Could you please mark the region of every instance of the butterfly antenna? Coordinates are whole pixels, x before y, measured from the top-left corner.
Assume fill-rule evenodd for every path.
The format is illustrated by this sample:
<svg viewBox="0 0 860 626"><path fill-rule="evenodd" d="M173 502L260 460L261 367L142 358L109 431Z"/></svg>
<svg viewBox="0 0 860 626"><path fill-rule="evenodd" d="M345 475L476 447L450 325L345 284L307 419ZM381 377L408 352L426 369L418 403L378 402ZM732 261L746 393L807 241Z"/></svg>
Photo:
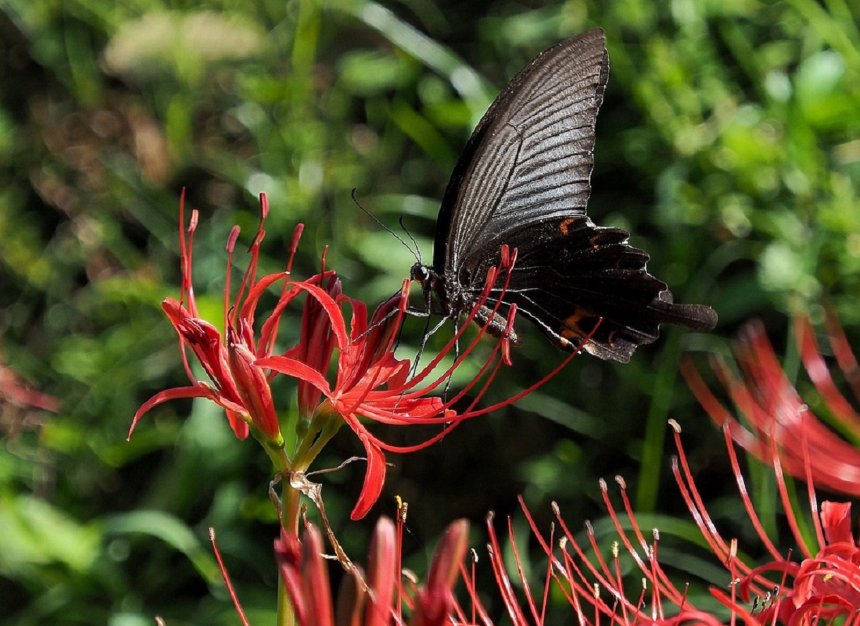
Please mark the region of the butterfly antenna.
<svg viewBox="0 0 860 626"><path fill-rule="evenodd" d="M423 263L421 261L420 247L409 229L406 227L403 214L401 215L398 220L399 225L409 238L413 245L417 253L416 255L416 260L419 264Z"/></svg>
<svg viewBox="0 0 860 626"><path fill-rule="evenodd" d="M353 188L351 194L352 199L359 208L379 226L390 234L396 239L409 251L420 265L420 258L417 252L401 237L384 223L370 211L366 208L358 201L356 188ZM410 238L414 242L415 241L410 234Z"/></svg>

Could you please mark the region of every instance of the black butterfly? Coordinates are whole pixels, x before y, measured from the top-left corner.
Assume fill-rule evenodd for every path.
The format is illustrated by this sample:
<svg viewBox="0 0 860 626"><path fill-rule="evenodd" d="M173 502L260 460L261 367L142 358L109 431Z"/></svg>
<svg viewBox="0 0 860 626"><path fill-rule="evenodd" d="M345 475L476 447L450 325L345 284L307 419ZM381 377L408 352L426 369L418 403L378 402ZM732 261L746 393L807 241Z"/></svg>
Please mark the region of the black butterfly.
<svg viewBox="0 0 860 626"><path fill-rule="evenodd" d="M538 326L555 346L572 351L594 330L583 349L601 358L627 362L637 346L657 340L660 323L666 322L706 331L716 326L717 315L709 306L675 304L666 284L647 272L648 253L628 244L628 233L620 229L595 226L586 215L592 169L596 119L608 77L609 66L603 30L593 30L562 42L538 55L513 78L487 111L470 138L452 174L438 215L432 267L416 263L410 277L421 282L426 294L436 294L443 315L455 319L475 306L484 286L488 268L497 264L502 243L518 250L517 261L496 316L491 314L501 292L495 291L475 319L497 335L505 331L509 306L515 302L519 312Z"/></svg>

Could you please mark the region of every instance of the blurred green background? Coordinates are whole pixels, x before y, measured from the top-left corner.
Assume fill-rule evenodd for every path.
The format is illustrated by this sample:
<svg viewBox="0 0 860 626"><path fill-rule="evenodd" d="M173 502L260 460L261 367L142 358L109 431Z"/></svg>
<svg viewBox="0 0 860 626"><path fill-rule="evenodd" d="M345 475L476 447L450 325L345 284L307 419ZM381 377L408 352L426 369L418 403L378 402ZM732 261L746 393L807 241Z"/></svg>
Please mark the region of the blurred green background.
<svg viewBox="0 0 860 626"><path fill-rule="evenodd" d="M12 624L150 624L157 613L172 625L237 623L206 543L206 528L214 526L241 598L255 624L271 623L276 577L270 550L277 524L266 494L269 466L255 443L233 440L220 411L208 403L170 403L147 416L130 444L124 440L133 412L154 391L184 383L175 337L158 304L178 291L177 206L181 187L202 214L195 253L195 287L202 304L218 312L224 273L224 243L232 223L242 224L246 244L257 219L257 193L267 191L272 207L263 264L269 271L281 267L295 222L307 224L296 266L306 275L316 270L324 246L349 295L374 303L396 291L414 259L354 205L349 191L394 230L401 216L430 259L436 210L454 161L474 125L499 89L533 54L572 34L601 26L607 34L612 72L600 117L590 214L599 224L625 227L652 256L651 270L670 284L678 301L709 303L720 313L720 327L709 336L668 329L659 343L640 349L626 367L578 357L554 382L511 409L468 423L426 452L396 458L381 502L362 524L335 523L350 554L360 556L376 515L392 513L395 493L410 501L409 565L421 572L437 534L451 519L512 511L519 492L544 520L551 500L558 500L570 525L603 515L596 479L624 474L640 510L679 535L694 536L669 477L665 420L673 416L688 430L688 448L720 519L738 517L717 429L708 422L678 377L681 352L725 352L737 325L754 315L764 318L778 345L786 345L786 315L832 302L853 337L860 322L860 206L860 6L852 0L765 2L746 0L487 2L260 0L256 2L123 2L0 0L0 358L33 386L62 402L56 415L0 400L0 621ZM528 384L559 360L558 354L533 332L486 402ZM344 521L360 486L363 467L357 464L323 478L330 517ZM345 429L316 468L332 466L362 449ZM662 553L680 569L707 575L707 568L688 551Z"/></svg>

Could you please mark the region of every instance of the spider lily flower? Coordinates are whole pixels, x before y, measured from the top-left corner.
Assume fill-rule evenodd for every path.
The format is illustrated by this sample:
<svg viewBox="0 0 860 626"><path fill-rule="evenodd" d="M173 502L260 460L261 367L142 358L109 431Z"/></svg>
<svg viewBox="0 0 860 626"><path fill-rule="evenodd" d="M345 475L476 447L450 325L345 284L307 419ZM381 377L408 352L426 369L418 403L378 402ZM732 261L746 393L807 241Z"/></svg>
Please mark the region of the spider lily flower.
<svg viewBox="0 0 860 626"><path fill-rule="evenodd" d="M351 516L354 520L362 518L377 500L383 487L386 470L386 453L403 454L423 449L442 439L462 422L514 402L538 387L560 370L573 355L537 383L493 406L476 409L500 365L506 361L508 341L503 337L498 340L490 356L476 375L460 392L446 402L433 394L445 384L452 372L471 356L487 328L482 328L462 350L449 368L439 375L432 375L437 365L454 350L472 319L486 302L490 290L506 280L511 265L489 270L484 292L466 322L427 366L412 376L411 361L395 357L394 344L407 307L410 281L404 281L401 292L378 307L369 318L365 303L341 295L334 295L314 285L299 282L294 287L307 293L303 326L304 331L299 346L283 355L274 355L258 359L255 365L296 379L306 389L305 398L312 398L302 410L305 414L312 413L304 439L295 458L294 470L303 471L344 422L351 428L366 450L367 466L363 487ZM431 436L412 445L400 446L387 443L372 433L371 426L373 422L403 427L442 426ZM336 372L332 380L321 367L308 364L307 355L318 354L326 355L336 354ZM472 402L465 410L455 410L454 405L476 388ZM503 261L513 264L515 255L505 251ZM350 323L346 322L345 307L352 311ZM513 324L515 309L508 323Z"/></svg>
<svg viewBox="0 0 860 626"><path fill-rule="evenodd" d="M295 232L286 271L256 278L260 247L265 234L263 224L268 212L268 202L265 194L261 194L261 215L257 232L250 248L250 260L237 294L231 304L230 279L234 249L239 233L237 226L232 230L227 243L228 260L224 298L224 315L226 331L223 337L216 327L199 316L192 283L193 238L198 222L197 210L193 211L186 231L183 194L180 204L180 249L182 272L180 299L166 298L161 306L179 336L184 366L191 385L161 391L144 403L135 414L129 432L129 439L144 414L161 403L178 398L208 398L224 409L229 423L237 438L246 439L252 427L261 439L274 448L282 447L284 443L269 384L269 373L256 365L255 360L272 352L276 328L283 309L278 307L266 321L260 339L254 336L255 311L260 297L272 285L282 281L286 289L292 262L301 232L300 226ZM208 376L209 381L198 381L194 375L185 348L190 349Z"/></svg>
<svg viewBox="0 0 860 626"><path fill-rule="evenodd" d="M809 453L804 453L803 475L807 484L807 497L817 545L808 545L800 530L800 525L786 486L780 454L774 443L770 448L770 457L765 461L772 465L779 495L783 509L801 558L792 560L790 549L783 554L766 534L749 496L733 445L730 424L723 427L727 449L743 506L762 545L768 551L771 561L754 568L738 558L736 542L725 540L718 531L696 486L680 440L680 426L670 421L673 426L678 457L673 460L673 471L684 500L707 543L728 569L737 585L733 585L730 595L719 589L710 589L713 596L751 624L810 624L821 623L860 624L860 543L853 537L850 527L850 503L824 502L818 507L813 480L813 465ZM752 600L758 611L753 617L744 606Z"/></svg>
<svg viewBox="0 0 860 626"><path fill-rule="evenodd" d="M678 424L671 420L678 456L673 459L672 468L680 493L710 550L727 570L728 587L711 587L710 595L725 606L724 614L696 605L688 594L688 585L677 586L659 561L660 532L643 530L628 497L624 479L616 478L622 507L615 507L606 481L600 480L602 499L619 540L613 543L611 559L606 559L591 524L586 523L586 542L579 541L554 504L556 523L548 536L541 532L521 498L520 505L533 534L547 557L543 588L534 590L524 575L527 570L514 539L514 528L509 518L507 528L514 566L510 568L504 559L492 516L488 517L489 557L498 589L511 624L541 626L548 622L547 613L551 588L555 583L574 614L573 622L581 626L616 625L746 624L752 626L832 624L860 625L860 544L851 531L851 504L824 501L819 508L811 482L807 493L818 545L808 545L801 533L796 510L792 507L778 457L771 457L779 495L800 556L792 560L790 548L781 552L767 535L747 491L728 426L724 428L725 441L742 504L761 545L770 556L763 565L754 566L739 558L737 539L727 540L718 530L697 487L685 455ZM464 566L460 571L473 602L481 602ZM625 553L632 560L634 574L625 573L630 565L620 563ZM638 590L625 583L625 577L642 579ZM487 613L479 603L479 613ZM512 580L515 571L519 580Z"/></svg>
<svg viewBox="0 0 860 626"><path fill-rule="evenodd" d="M625 481L616 477L625 512L619 512L612 501L606 481L599 481L605 506L619 539L612 544L611 559L606 559L592 525L586 521L587 544L580 543L562 516L558 505L552 504L560 534L553 528L547 537L541 532L521 497L519 503L533 534L548 558L544 576L544 587L535 592L523 574L526 570L515 542L513 525L508 518L507 530L514 561L523 600L518 597L509 570L504 561L492 516L488 517L489 546L488 551L495 579L510 620L513 624L541 626L549 622L547 614L551 588L554 584L567 602L573 614L573 622L580 626L615 625L672 626L684 624L718 625L724 623L716 615L696 607L687 599L687 587L678 588L659 562L660 534L654 529L649 540L637 520L627 495ZM638 577L638 587L632 587L624 581L627 564L621 565L626 552L634 563L634 577Z"/></svg>
<svg viewBox="0 0 860 626"><path fill-rule="evenodd" d="M804 477L808 465L815 485L853 496L860 496L860 450L819 419L805 402L784 371L760 321L745 325L735 349L741 374L738 378L723 361L716 361L715 370L732 400L745 419L745 424L736 419L712 393L694 367L686 367L682 369L688 384L704 408L716 423L726 425L737 443L761 460L771 459L771 445L778 447L779 457L785 470L793 476ZM795 336L803 365L819 396L823 409L839 431L849 434L854 442L860 441L860 416L838 388L816 341L814 330L807 318L797 318L794 324ZM831 348L846 381L857 381L858 365L842 330L833 316L828 316L826 324ZM812 459L827 460L807 464L804 459L807 454ZM860 388L854 385L855 396L860 400Z"/></svg>
<svg viewBox="0 0 860 626"><path fill-rule="evenodd" d="M226 328L223 338L215 326L199 316L191 279L193 242L198 216L194 210L186 233L183 201L180 205L180 253L182 265L182 286L179 300L167 298L162 307L179 335L185 369L191 384L156 393L137 410L129 431L129 438L144 414L165 401L180 398L207 398L222 407L237 438L244 439L250 433L263 442L279 472L304 473L341 426L347 424L365 448L367 463L363 487L350 517L361 519L380 496L386 473L386 453L402 454L420 450L442 439L462 422L512 403L545 383L569 362L575 352L541 380L493 406L476 408L502 364L510 364L509 345L517 308L508 311L508 328L472 380L456 395L444 402L437 394L457 367L472 356L487 328L480 328L443 373L434 372L445 357L455 353L470 323L487 304L491 291L496 295L495 306L500 305L517 253L502 246L500 267L488 270L484 291L458 332L420 372L413 372L411 361L395 356L395 343L406 312L410 280L405 280L400 292L382 304L369 316L367 304L344 295L337 275L324 267L319 273L301 282L292 278L291 267L301 233L301 225L295 231L285 272L256 277L268 203L263 193L259 225L250 250L250 260L235 297L231 298L230 277L238 228L234 228L227 242L228 260L223 310ZM279 373L296 381L298 392L297 446L294 452L285 450L278 414L269 383ZM279 355L273 353L279 326L290 305L299 297L304 297L299 343ZM372 423L400 426L434 426L434 434L412 445L391 445L372 433ZM262 295L275 285L281 292L270 314L255 333L256 308ZM208 381L197 381L188 362L188 348L208 375ZM466 408L453 407L469 393L473 399ZM296 501L291 499L290 515L298 521Z"/></svg>
<svg viewBox="0 0 860 626"><path fill-rule="evenodd" d="M407 606L411 615L409 622L415 626L439 626L457 623L450 619L456 600L453 589L457 581L459 565L465 554L469 525L464 519L452 523L439 543L425 585L404 589L400 568L400 531L390 519L383 517L377 523L371 543L367 573L355 565L346 571L336 604L332 599L321 533L312 525L307 525L302 540L285 531L275 543L275 554L282 580L295 611L298 625L330 626L336 623L369 626L393 626L406 623L402 615L403 604Z"/></svg>

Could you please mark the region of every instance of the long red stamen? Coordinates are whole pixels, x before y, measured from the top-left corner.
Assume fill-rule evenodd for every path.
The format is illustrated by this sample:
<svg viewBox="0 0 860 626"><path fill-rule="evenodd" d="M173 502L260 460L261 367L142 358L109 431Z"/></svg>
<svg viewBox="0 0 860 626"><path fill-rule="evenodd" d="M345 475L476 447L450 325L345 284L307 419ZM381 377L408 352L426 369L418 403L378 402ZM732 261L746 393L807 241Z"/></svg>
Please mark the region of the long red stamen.
<svg viewBox="0 0 860 626"><path fill-rule="evenodd" d="M265 194L261 194L261 208L257 231L249 248L250 257L234 301L236 305L233 310L230 323L235 325L237 316L242 315L252 326L254 321L254 307L249 307L247 301L243 307L239 305L244 299L246 290L249 291L255 287L261 245L266 233L264 226L265 216L268 212L268 203Z"/></svg>
<svg viewBox="0 0 860 626"><path fill-rule="evenodd" d="M736 451L732 441L732 435L728 426L723 426L723 433L727 451L739 494L748 517L760 540L774 560L782 560L782 556L767 534L751 500L745 482L743 474L740 469ZM676 447L680 446L680 429L673 429L676 437Z"/></svg>
<svg viewBox="0 0 860 626"><path fill-rule="evenodd" d="M518 548L515 541L515 536L511 517L507 516L507 526L509 541L515 565L520 581L523 593L525 596L528 607L536 624L542 623L537 610L528 580L523 569L522 563Z"/></svg>
<svg viewBox="0 0 860 626"><path fill-rule="evenodd" d="M616 482L620 488L620 496L633 532L649 562L650 567L642 571L652 582L654 598L659 608L660 604L659 598L662 591L676 606L682 603L682 592L674 586L663 569L659 565L656 552L656 546L659 535L656 529L652 532L654 539L652 543L648 544L640 527L627 494L626 483L621 476L616 476Z"/></svg>
<svg viewBox="0 0 860 626"><path fill-rule="evenodd" d="M617 571L615 575L606 563L597 544L593 528L590 522L586 522L586 533L597 567L591 560L577 541L564 520L557 505L553 502L553 511L566 540L566 546L571 546L582 564L594 578L600 586L610 592L616 604L620 604L626 620L626 608L636 609L623 594L623 588L620 578L613 580L616 575L621 576ZM601 607L601 611L608 616L612 615L615 610L604 603L598 595L592 594L592 584L582 570L573 560L568 557L568 552L564 550L566 571L573 571L580 582L568 576L568 581L578 596L594 603L595 607Z"/></svg>
<svg viewBox="0 0 860 626"><path fill-rule="evenodd" d="M226 244L227 262L225 277L223 312L224 327L229 326L228 318L230 306L231 283L234 251L237 240L241 231L239 225L234 225L231 230Z"/></svg>
<svg viewBox="0 0 860 626"><path fill-rule="evenodd" d="M215 532L213 528L209 528L209 536L213 551L220 571L231 600L243 626L251 626L242 607L231 581L215 538Z"/></svg>
<svg viewBox="0 0 860 626"><path fill-rule="evenodd" d="M492 569L505 606L514 624L527 624L526 619L519 605L509 577L501 556L501 551L492 521L494 517L492 513L487 516L487 529L490 543L487 548Z"/></svg>
<svg viewBox="0 0 860 626"><path fill-rule="evenodd" d="M803 461L805 480L807 488L807 494L814 528L819 548L823 548L826 544L824 534L818 513L819 509L815 488L815 484L812 475L812 469L809 451L809 446L807 429L801 424ZM803 422L809 419L807 414L801 416L802 423Z"/></svg>
<svg viewBox="0 0 860 626"><path fill-rule="evenodd" d="M776 443L771 439L771 461L773 468L778 490L787 521L797 544L805 558L810 558L812 555L809 547L800 531L799 525L787 489L780 459L776 449Z"/></svg>

